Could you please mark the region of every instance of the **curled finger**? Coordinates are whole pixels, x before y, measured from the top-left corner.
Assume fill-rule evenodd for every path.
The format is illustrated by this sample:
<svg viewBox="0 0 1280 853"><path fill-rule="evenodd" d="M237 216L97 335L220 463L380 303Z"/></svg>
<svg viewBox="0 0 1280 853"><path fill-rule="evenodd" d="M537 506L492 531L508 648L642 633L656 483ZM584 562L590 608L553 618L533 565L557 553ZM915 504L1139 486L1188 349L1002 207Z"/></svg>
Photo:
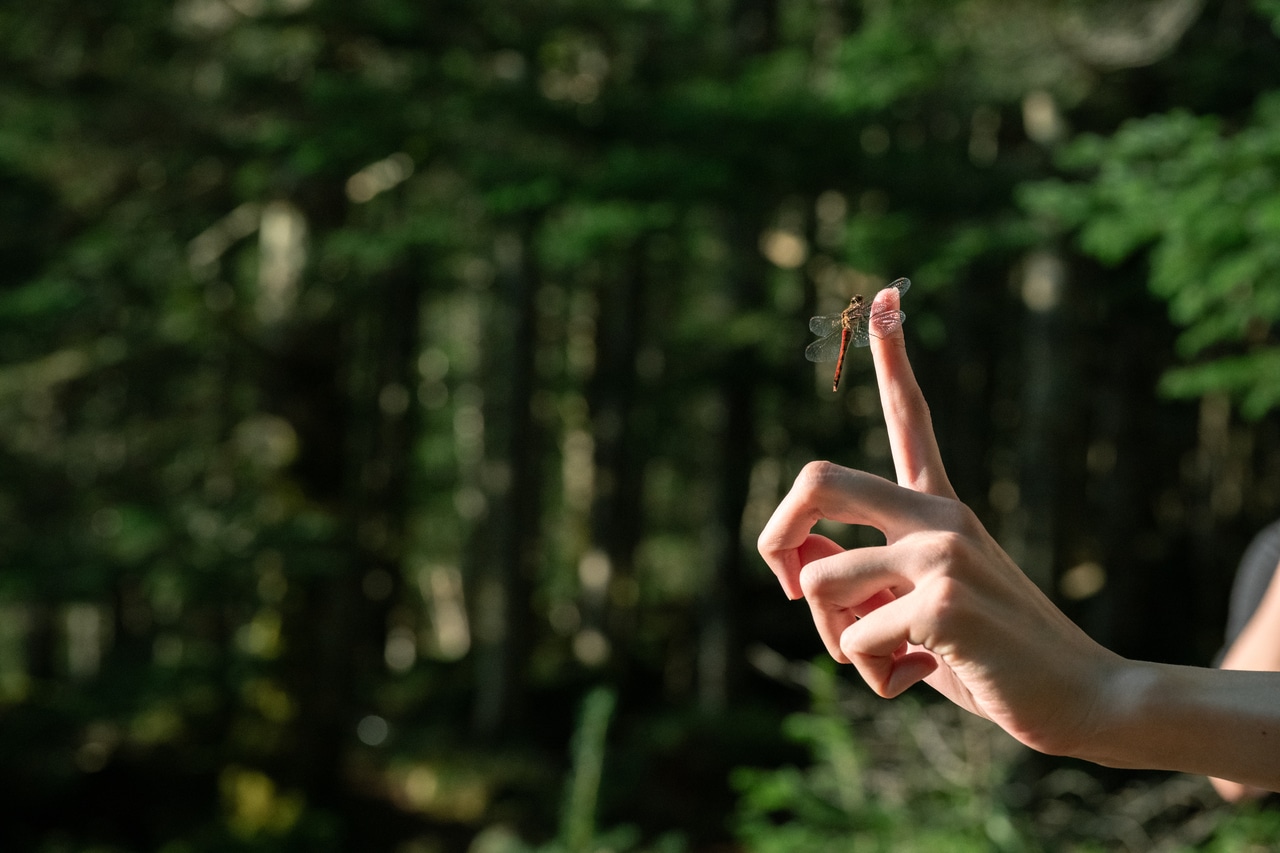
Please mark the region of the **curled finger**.
<svg viewBox="0 0 1280 853"><path fill-rule="evenodd" d="M812 558L804 549L812 546L811 531L820 520L827 519L847 524L868 525L881 530L890 542L916 529L931 527L936 510L932 499L913 491L901 488L880 477L825 462L814 462L807 464L760 534L757 545L760 553L776 576L790 598L796 599L804 594L800 584L800 573Z"/></svg>
<svg viewBox="0 0 1280 853"><path fill-rule="evenodd" d="M812 562L804 567L800 576L800 583L804 596L810 607L815 626L829 654L840 663L850 663L849 659L841 648L841 637L848 627L861 618L890 602L898 595L910 589L910 582L888 569L883 560L884 547L857 549Z"/></svg>
<svg viewBox="0 0 1280 853"><path fill-rule="evenodd" d="M938 660L931 652L911 646L910 602L895 599L847 625L840 635L839 642L842 657L854 666L864 680L877 694L887 698L896 697L913 685L925 679L938 668Z"/></svg>

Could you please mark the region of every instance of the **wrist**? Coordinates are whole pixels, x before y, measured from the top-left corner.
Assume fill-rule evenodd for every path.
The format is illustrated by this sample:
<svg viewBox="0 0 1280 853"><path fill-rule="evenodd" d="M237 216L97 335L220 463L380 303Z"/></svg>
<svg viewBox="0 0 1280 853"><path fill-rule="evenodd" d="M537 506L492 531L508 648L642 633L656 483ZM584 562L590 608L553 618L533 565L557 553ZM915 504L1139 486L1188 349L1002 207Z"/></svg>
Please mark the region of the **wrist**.
<svg viewBox="0 0 1280 853"><path fill-rule="evenodd" d="M1165 672L1158 665L1120 658L1103 671L1088 722L1076 747L1068 754L1109 767L1153 767L1150 753L1161 751L1155 740L1159 734L1154 724L1171 689Z"/></svg>
<svg viewBox="0 0 1280 853"><path fill-rule="evenodd" d="M1119 659L1105 676L1087 734L1069 754L1107 766L1175 771L1215 776L1275 791L1280 785L1280 687L1280 678L1275 673L1235 672Z"/></svg>

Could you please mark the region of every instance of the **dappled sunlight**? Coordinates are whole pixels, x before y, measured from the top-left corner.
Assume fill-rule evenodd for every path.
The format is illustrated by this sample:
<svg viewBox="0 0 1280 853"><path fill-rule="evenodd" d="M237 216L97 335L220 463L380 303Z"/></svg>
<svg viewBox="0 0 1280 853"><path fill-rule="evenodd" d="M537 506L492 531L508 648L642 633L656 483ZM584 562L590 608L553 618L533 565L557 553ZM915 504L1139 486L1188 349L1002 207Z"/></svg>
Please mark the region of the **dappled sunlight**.
<svg viewBox="0 0 1280 853"><path fill-rule="evenodd" d="M1042 313L1048 312L1057 307L1063 298L1066 285L1065 281L1066 273L1062 259L1057 254L1046 251L1037 251L1025 260L1020 291L1023 302L1032 311Z"/></svg>
<svg viewBox="0 0 1280 853"><path fill-rule="evenodd" d="M212 273L214 266L236 242L256 232L261 220L261 208L258 204L246 202L233 209L192 239L188 245L188 259L194 273L199 276L206 276Z"/></svg>
<svg viewBox="0 0 1280 853"><path fill-rule="evenodd" d="M808 248L806 242L802 236L792 231L780 229L774 229L764 233L761 237L760 245L762 254L774 265L783 269L794 269L803 265L808 256Z"/></svg>
<svg viewBox="0 0 1280 853"><path fill-rule="evenodd" d="M472 645L471 631L460 572L451 567L436 565L421 568L418 573L418 586L424 600L427 604L431 635L429 647L434 655L443 660L449 661L463 659Z"/></svg>
<svg viewBox="0 0 1280 853"><path fill-rule="evenodd" d="M486 811L492 796L491 781L484 773L484 768L468 768L454 764L440 765L418 763L391 770L389 774L390 794L393 801L404 810L420 813L436 819L463 822L474 822Z"/></svg>
<svg viewBox="0 0 1280 853"><path fill-rule="evenodd" d="M1061 594L1069 601L1081 601L1091 598L1103 591L1107 583L1107 572L1102 565L1094 561L1085 561L1068 568L1061 576L1058 583Z"/></svg>
<svg viewBox="0 0 1280 853"><path fill-rule="evenodd" d="M281 631L281 615L273 609L263 609L256 614L253 619L240 627L236 635L237 646L247 654L257 657L269 659L277 657L280 653Z"/></svg>
<svg viewBox="0 0 1280 853"><path fill-rule="evenodd" d="M174 23L179 29L195 36L210 37L229 30L242 20L268 15L300 13L310 6L313 0L178 0L173 7Z"/></svg>
<svg viewBox="0 0 1280 853"><path fill-rule="evenodd" d="M72 603L63 610L63 626L65 633L67 672L72 679L84 679L98 674L110 640L110 627L106 620L106 614L100 605L89 603Z"/></svg>
<svg viewBox="0 0 1280 853"><path fill-rule="evenodd" d="M297 301L300 276L307 261L306 243L307 225L304 215L295 205L284 201L274 201L263 207L259 229L259 289L255 307L259 321L268 324L279 322L287 318Z"/></svg>
<svg viewBox="0 0 1280 853"><path fill-rule="evenodd" d="M567 101L582 105L590 104L598 99L610 69L609 57L588 33L566 31L545 44L540 55L542 70L539 80L539 89L545 97L554 101ZM504 70L515 67L509 61L498 67ZM505 76L513 77L512 72L508 70Z"/></svg>
<svg viewBox="0 0 1280 853"><path fill-rule="evenodd" d="M298 439L296 431L288 421L281 417L265 414L258 414L239 423L235 428L234 441L237 451L249 463L267 470L277 470L285 467L295 459L298 449Z"/></svg>
<svg viewBox="0 0 1280 853"><path fill-rule="evenodd" d="M861 847L1016 849L1187 847L1249 836L1185 777L1132 777L1028 755L1011 738L916 691L888 704L829 662L806 603L787 600L756 550L757 539L804 465L818 458L893 479L897 470L871 348L852 348L834 393L832 365L807 363L811 317L835 316L905 275L912 280L903 335L954 488L1042 590L1107 646L1142 660L1206 661L1216 652L1231 574L1251 531L1280 513L1279 352L1280 82L1274 12L1250 0L775 2L335 3L294 0L140 0L123 5L12 4L0 14L0 178L0 690L4 850L368 851L692 853ZM886 543L882 531L818 518L812 530L849 549Z"/></svg>
<svg viewBox="0 0 1280 853"><path fill-rule="evenodd" d="M283 791L271 777L260 771L234 765L223 769L219 779L219 786L229 826L236 835L246 839L252 839L265 835L280 835L286 833L300 817L304 808L304 799L300 793L293 791Z"/></svg>
<svg viewBox="0 0 1280 853"><path fill-rule="evenodd" d="M386 741L390 733L390 728L387 722L383 717L376 715L367 715L358 722L356 729L356 734L359 741L367 746L376 747L383 745Z"/></svg>
<svg viewBox="0 0 1280 853"><path fill-rule="evenodd" d="M369 202L378 195L391 189L407 180L413 173L415 164L410 156L402 152L398 152L385 158L370 164L348 178L345 187L347 197L353 202L359 204Z"/></svg>

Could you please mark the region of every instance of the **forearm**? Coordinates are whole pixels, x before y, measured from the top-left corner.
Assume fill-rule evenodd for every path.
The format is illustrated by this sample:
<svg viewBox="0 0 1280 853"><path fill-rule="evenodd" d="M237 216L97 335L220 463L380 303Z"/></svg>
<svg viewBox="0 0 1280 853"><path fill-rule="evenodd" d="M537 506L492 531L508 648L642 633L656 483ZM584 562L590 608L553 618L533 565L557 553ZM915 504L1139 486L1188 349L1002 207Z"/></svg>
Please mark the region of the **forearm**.
<svg viewBox="0 0 1280 853"><path fill-rule="evenodd" d="M1075 755L1107 766L1161 769L1214 776L1271 791L1280 790L1280 673L1231 671L1125 661L1112 675L1093 716L1092 737L1074 751Z"/></svg>

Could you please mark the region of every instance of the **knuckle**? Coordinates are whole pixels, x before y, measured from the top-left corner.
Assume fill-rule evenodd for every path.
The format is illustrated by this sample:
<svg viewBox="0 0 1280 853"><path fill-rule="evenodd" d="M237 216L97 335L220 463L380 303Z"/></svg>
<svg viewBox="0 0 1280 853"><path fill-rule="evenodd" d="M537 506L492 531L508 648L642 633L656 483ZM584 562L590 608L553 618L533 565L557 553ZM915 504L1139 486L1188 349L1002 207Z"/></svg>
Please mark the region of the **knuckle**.
<svg viewBox="0 0 1280 853"><path fill-rule="evenodd" d="M935 521L936 528L961 537L972 537L980 527L980 522L970 508L961 501L943 498L938 502L937 517Z"/></svg>
<svg viewBox="0 0 1280 853"><path fill-rule="evenodd" d="M861 472L824 460L810 461L800 470L793 490L800 495L804 502L812 506L826 506L832 499L850 492L861 477L866 476Z"/></svg>
<svg viewBox="0 0 1280 853"><path fill-rule="evenodd" d="M962 584L953 578L944 576L936 579L929 587L929 597L934 609L940 613L951 612L957 608L964 595Z"/></svg>
<svg viewBox="0 0 1280 853"><path fill-rule="evenodd" d="M799 576L799 585L804 598L812 605L819 605L825 601L827 592L829 588L829 575L823 568L821 564L811 564L804 567Z"/></svg>
<svg viewBox="0 0 1280 853"><path fill-rule="evenodd" d="M839 466L831 462L823 460L815 460L807 463L801 470L797 478L797 486L810 491L817 491L826 487L845 470Z"/></svg>
<svg viewBox="0 0 1280 853"><path fill-rule="evenodd" d="M945 576L958 565L963 565L969 549L967 537L951 529L939 529L930 535L924 551L924 558L932 574Z"/></svg>
<svg viewBox="0 0 1280 853"><path fill-rule="evenodd" d="M798 582L803 597L814 611L835 612L847 610L850 602L846 600L847 585L842 577L839 569L829 561L817 561L803 567L799 573Z"/></svg>
<svg viewBox="0 0 1280 853"><path fill-rule="evenodd" d="M928 627L928 633L935 635L947 635L950 627L966 619L965 614L968 608L969 591L964 584L952 577L943 576L935 579L928 585L924 620Z"/></svg>

